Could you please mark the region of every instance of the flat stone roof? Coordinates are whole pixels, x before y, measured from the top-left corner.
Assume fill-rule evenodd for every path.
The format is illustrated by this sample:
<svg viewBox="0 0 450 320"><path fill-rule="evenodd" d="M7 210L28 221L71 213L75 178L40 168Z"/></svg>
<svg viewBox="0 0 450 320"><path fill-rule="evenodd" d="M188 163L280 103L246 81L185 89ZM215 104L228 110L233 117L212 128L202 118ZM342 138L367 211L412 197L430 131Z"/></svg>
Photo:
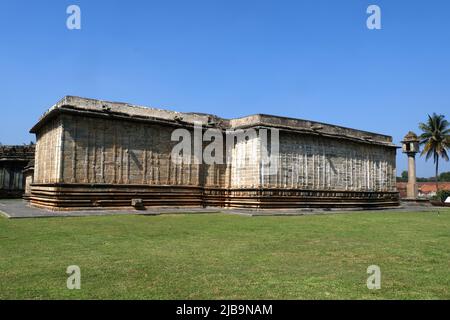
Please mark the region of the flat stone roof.
<svg viewBox="0 0 450 320"><path fill-rule="evenodd" d="M5 161L29 161L34 159L35 147L34 145L21 145L9 146L4 145L0 146L0 162Z"/></svg>
<svg viewBox="0 0 450 320"><path fill-rule="evenodd" d="M212 114L178 112L155 108L141 106L120 102L115 102L71 96L66 96L49 109L40 119L30 132L34 133L38 132L41 126L56 114L60 112L65 112L80 113L95 116L103 116L121 118L125 120L155 121L169 124L184 125L192 125L195 123L201 123L205 126L226 129L241 129L259 127L278 128L282 130L290 131L336 138L348 139L363 143L382 145L390 147L396 147L392 142L391 136L343 127L314 121L262 114L257 114L235 119L225 119Z"/></svg>

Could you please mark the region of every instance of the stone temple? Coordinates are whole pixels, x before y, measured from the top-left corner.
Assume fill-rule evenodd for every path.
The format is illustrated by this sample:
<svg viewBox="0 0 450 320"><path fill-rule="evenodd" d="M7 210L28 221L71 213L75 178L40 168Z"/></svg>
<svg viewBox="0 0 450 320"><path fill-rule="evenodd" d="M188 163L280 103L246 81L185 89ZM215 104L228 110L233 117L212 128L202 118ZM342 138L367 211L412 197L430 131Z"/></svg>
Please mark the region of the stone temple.
<svg viewBox="0 0 450 320"><path fill-rule="evenodd" d="M24 195L26 176L27 178L26 170L28 166L34 160L34 145L24 145L20 146L0 146L0 199L5 198L20 198Z"/></svg>
<svg viewBox="0 0 450 320"><path fill-rule="evenodd" d="M37 136L34 178L27 193L31 205L58 210L98 208L149 207L153 206L249 208L380 207L395 206L399 204L399 195L396 188L396 147L389 136L304 120L259 114L236 119L223 119L213 115L193 113L182 113L119 103L67 96L48 110L31 130ZM189 162L174 163L171 159L171 151L178 142L170 139L174 129L181 128L193 133L195 123L203 123L203 130L214 128L223 135L230 129L253 129L259 132L263 129L278 129L279 143L276 172L264 175L265 165L261 159L261 135L251 136L243 140L234 141L224 163L212 164ZM202 149L209 143L203 141Z"/></svg>

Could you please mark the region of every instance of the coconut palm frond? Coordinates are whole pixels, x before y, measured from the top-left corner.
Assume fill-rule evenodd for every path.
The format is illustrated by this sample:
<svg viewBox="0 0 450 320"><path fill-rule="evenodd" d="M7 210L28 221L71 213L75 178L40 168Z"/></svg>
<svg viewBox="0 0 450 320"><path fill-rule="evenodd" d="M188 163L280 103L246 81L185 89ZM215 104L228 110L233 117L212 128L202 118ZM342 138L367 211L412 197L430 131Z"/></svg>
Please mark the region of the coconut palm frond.
<svg viewBox="0 0 450 320"><path fill-rule="evenodd" d="M443 149L441 156L445 161L449 161L449 158L448 153L446 149Z"/></svg>
<svg viewBox="0 0 450 320"><path fill-rule="evenodd" d="M427 132L431 131L430 125L429 127L428 124L422 123L419 124L419 129L420 129L425 132Z"/></svg>

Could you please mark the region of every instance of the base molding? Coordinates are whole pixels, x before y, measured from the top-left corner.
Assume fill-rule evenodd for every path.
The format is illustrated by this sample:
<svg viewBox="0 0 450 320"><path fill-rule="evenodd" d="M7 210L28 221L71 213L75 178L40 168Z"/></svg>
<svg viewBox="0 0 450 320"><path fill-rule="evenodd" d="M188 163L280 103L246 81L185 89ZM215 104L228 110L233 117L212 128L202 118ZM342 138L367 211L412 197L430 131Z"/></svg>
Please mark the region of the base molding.
<svg viewBox="0 0 450 320"><path fill-rule="evenodd" d="M157 185L117 185L95 184L32 184L30 193L26 199L34 206L54 210L65 210L123 208L130 208L133 199L140 199L145 207L209 207L275 209L284 208L346 208L359 207L363 208L382 207L391 207L400 205L398 192L371 192L349 191L315 190L283 189L274 188L258 189L253 188L245 189L232 189L191 186Z"/></svg>

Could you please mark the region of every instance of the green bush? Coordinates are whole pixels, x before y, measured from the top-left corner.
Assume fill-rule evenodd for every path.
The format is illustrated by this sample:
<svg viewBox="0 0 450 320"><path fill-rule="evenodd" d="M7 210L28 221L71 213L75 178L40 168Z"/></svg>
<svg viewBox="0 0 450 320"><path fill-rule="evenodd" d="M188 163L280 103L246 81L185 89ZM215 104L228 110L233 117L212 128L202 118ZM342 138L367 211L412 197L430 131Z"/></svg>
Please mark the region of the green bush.
<svg viewBox="0 0 450 320"><path fill-rule="evenodd" d="M450 190L439 190L436 195L437 196L433 197L433 200L437 200L443 202L448 198L446 197L450 197Z"/></svg>

